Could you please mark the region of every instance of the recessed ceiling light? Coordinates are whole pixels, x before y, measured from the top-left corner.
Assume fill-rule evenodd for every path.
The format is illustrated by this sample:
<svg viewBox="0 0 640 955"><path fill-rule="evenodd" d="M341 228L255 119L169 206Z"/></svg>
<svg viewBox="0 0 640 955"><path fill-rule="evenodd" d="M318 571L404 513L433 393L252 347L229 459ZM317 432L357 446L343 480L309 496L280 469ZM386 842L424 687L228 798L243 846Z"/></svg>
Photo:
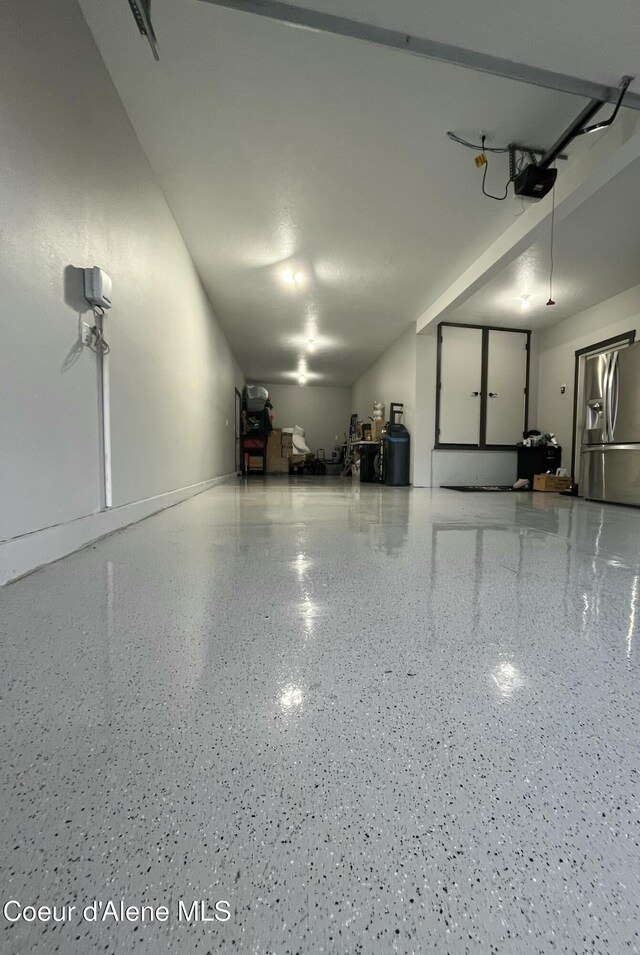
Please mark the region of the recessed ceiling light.
<svg viewBox="0 0 640 955"><path fill-rule="evenodd" d="M300 272L294 272L290 269L285 269L281 274L283 281L287 284L291 286L297 285L301 285L304 281L304 275Z"/></svg>
<svg viewBox="0 0 640 955"><path fill-rule="evenodd" d="M521 309L525 310L530 308L530 296L528 293L521 296Z"/></svg>
<svg viewBox="0 0 640 955"><path fill-rule="evenodd" d="M304 386L306 383L306 377L303 375L302 374L299 378L299 382L300 386Z"/></svg>

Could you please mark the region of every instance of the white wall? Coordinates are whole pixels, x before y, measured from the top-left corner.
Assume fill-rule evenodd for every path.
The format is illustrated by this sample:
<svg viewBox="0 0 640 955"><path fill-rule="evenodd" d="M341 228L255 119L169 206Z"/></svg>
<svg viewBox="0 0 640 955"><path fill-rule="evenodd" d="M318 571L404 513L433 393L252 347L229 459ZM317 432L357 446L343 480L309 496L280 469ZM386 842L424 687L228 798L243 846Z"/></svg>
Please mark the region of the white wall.
<svg viewBox="0 0 640 955"><path fill-rule="evenodd" d="M0 140L0 338L0 541L87 516L99 510L99 456L96 357L88 350L77 349L79 312L84 310L78 268L96 264L112 275L114 307L105 322L111 346L113 481L115 507L200 483L234 470L234 384L241 388L243 377L208 301L180 235L75 0L5 0L0 7L0 55L4 80L0 92L3 131Z"/></svg>
<svg viewBox="0 0 640 955"><path fill-rule="evenodd" d="M329 459L334 446L344 443L344 433L348 431L351 412L351 388L288 385L284 384L266 384L274 409L274 427L292 427L296 425L304 428L307 446L314 452L323 447L326 455Z"/></svg>
<svg viewBox="0 0 640 955"><path fill-rule="evenodd" d="M416 395L415 414L415 435L412 441L413 449L413 485L427 487L434 485L432 473L433 446L435 439L435 408L437 352L437 335L435 329L416 336L416 374L415 391Z"/></svg>
<svg viewBox="0 0 640 955"><path fill-rule="evenodd" d="M436 329L417 335L413 325L372 367L354 386L354 407L362 417L370 395L381 393L386 401L405 400L405 423L411 434L411 482L416 487L439 486L443 484L456 484L513 483L516 477L516 452L438 451L434 450L437 347Z"/></svg>
<svg viewBox="0 0 640 955"><path fill-rule="evenodd" d="M432 450L432 468L431 483L433 487L464 485L471 485L475 486L488 484L509 485L513 484L517 478L517 450L512 450Z"/></svg>
<svg viewBox="0 0 640 955"><path fill-rule="evenodd" d="M484 484L488 483L511 484L516 480L516 451L462 451L434 450L435 436L435 408L437 365L437 329L433 328L416 336L413 326L384 354L354 386L354 407L362 417L367 402L374 391L390 395L390 399L398 400L397 395L406 402L407 416L405 423L411 433L412 484L417 487L437 487L443 484ZM537 387L537 378L533 390Z"/></svg>
<svg viewBox="0 0 640 955"><path fill-rule="evenodd" d="M640 285L639 285L538 333L536 337L539 357L537 413L529 416L533 426L537 426L539 430L554 432L563 448L563 463L568 469L571 461L571 446L573 423L573 406L575 351L626 332L640 329ZM561 395L561 385L566 385L566 393Z"/></svg>
<svg viewBox="0 0 640 955"><path fill-rule="evenodd" d="M385 420L389 420L391 402L399 402L404 404L404 415L401 420L410 433L412 442L411 461L411 469L413 475L416 387L416 337L415 326L413 323L396 341L355 383L352 390L352 408L361 420L367 420L373 413L373 401L382 401L385 405Z"/></svg>

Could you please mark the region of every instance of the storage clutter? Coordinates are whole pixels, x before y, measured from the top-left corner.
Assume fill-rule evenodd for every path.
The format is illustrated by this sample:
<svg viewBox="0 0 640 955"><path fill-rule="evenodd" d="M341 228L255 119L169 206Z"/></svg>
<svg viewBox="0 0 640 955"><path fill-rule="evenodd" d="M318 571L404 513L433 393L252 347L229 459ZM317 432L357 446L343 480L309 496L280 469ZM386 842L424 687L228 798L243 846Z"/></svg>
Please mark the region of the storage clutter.
<svg viewBox="0 0 640 955"><path fill-rule="evenodd" d="M410 438L408 430L399 422L404 412L404 404L397 402L391 403L389 419L385 422L384 417L385 406L382 402L373 401L373 414L368 421L359 420L357 413L351 416L348 438L345 448L343 474L351 474L362 483L380 482L392 487L401 487L410 485Z"/></svg>
<svg viewBox="0 0 640 955"><path fill-rule="evenodd" d="M536 429L531 429L523 433L523 440L517 445L520 447L529 447L527 448L546 446L557 446L558 444L555 434L549 432L542 433Z"/></svg>
<svg viewBox="0 0 640 955"><path fill-rule="evenodd" d="M272 428L271 419L272 405L269 399L268 391L263 386L248 384L243 388L242 401L242 429L240 437L240 452L242 472L246 474L259 472L264 474L266 470L267 442L269 434Z"/></svg>
<svg viewBox="0 0 640 955"><path fill-rule="evenodd" d="M247 471L256 471L263 472L263 459L262 455L258 456L249 454L247 457Z"/></svg>
<svg viewBox="0 0 640 955"><path fill-rule="evenodd" d="M371 432L371 440L376 441L380 441L385 436L386 432L386 423L381 419L374 419L372 423Z"/></svg>
<svg viewBox="0 0 640 955"><path fill-rule="evenodd" d="M517 480L513 486L513 490L527 490L551 492L564 492L572 489L573 482L566 469L562 468L562 449L553 433L549 432L543 433L536 429L531 429L523 433L523 440L517 446Z"/></svg>
<svg viewBox="0 0 640 955"><path fill-rule="evenodd" d="M275 428L270 432L267 442L267 451L266 472L272 474L289 473L290 469L299 467L304 465L311 452L306 444L304 429L296 425L291 428Z"/></svg>
<svg viewBox="0 0 640 955"><path fill-rule="evenodd" d="M269 434L267 442L267 452L266 471L270 474L289 474L289 457L283 453L282 432L282 428L274 428Z"/></svg>
<svg viewBox="0 0 640 955"><path fill-rule="evenodd" d="M306 443L304 429L297 425L287 428L273 428L273 408L267 389L258 385L246 385L243 392L241 448L242 469L244 474L288 474L290 470L305 466L306 462L313 456Z"/></svg>
<svg viewBox="0 0 640 955"><path fill-rule="evenodd" d="M572 479L565 475L552 474L548 473L534 475L533 482L533 490L547 492L559 492L571 490L572 485Z"/></svg>

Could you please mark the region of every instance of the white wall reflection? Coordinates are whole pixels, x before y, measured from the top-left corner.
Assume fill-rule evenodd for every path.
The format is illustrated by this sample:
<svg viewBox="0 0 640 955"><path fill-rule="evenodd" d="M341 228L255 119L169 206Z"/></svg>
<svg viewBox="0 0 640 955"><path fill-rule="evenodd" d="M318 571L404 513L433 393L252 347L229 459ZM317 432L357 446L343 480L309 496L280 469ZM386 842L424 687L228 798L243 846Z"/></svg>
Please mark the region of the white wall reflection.
<svg viewBox="0 0 640 955"><path fill-rule="evenodd" d="M524 686L524 680L521 671L511 663L507 662L501 662L492 672L492 678L498 690L503 697L509 697Z"/></svg>
<svg viewBox="0 0 640 955"><path fill-rule="evenodd" d="M581 614L582 622L581 628L583 635L584 635L588 625L588 619L590 611L590 607L588 595L586 592L583 592L581 596L583 605Z"/></svg>
<svg viewBox="0 0 640 955"><path fill-rule="evenodd" d="M292 563L299 582L301 582L306 578L311 562L302 551L300 552Z"/></svg>
<svg viewBox="0 0 640 955"><path fill-rule="evenodd" d="M629 626L627 636L627 655L630 657L633 647L633 641L636 631L639 588L640 577L634 576L630 599L630 603Z"/></svg>
<svg viewBox="0 0 640 955"><path fill-rule="evenodd" d="M318 615L318 606L311 598L310 594L305 592L299 606L299 613L302 620L302 627L306 638L314 636L315 619Z"/></svg>
<svg viewBox="0 0 640 955"><path fill-rule="evenodd" d="M311 584L311 572L314 562L308 555L306 536L301 533L296 540L297 551L296 555L289 563L299 585L300 599L298 605L298 613L302 623L302 627L305 637L313 636L315 619L319 614L319 607L313 598L313 588Z"/></svg>
<svg viewBox="0 0 640 955"><path fill-rule="evenodd" d="M299 606L299 612L302 617L308 620L317 616L318 614L318 606L311 598L310 594L305 592Z"/></svg>

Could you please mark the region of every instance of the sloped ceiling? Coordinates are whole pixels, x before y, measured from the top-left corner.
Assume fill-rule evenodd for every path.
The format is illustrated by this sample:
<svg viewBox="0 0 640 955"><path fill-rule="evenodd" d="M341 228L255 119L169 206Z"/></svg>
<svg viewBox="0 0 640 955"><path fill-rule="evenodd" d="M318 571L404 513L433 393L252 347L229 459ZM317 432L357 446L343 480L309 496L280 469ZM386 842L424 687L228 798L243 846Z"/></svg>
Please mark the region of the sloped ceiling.
<svg viewBox="0 0 640 955"><path fill-rule="evenodd" d="M308 31L194 0L153 0L153 17L162 57L157 64L135 29L126 0L81 0L82 8L147 155L169 202L204 284L248 379L275 381L296 381L299 358L305 356L309 383L350 385L522 211L517 201L495 202L482 196L473 153L447 140L447 129L475 139L485 130L493 143L519 142L549 146L585 104L582 99L341 38ZM399 7L423 32L429 27L449 42L485 44L500 19L507 55L515 56L524 42L510 3L483 5L486 17L471 25L467 4L434 3L427 25L422 3L378 4L349 2L339 10L388 16ZM590 79L616 84L621 72L609 53L596 63L596 40L580 69L600 71ZM499 192L508 177L505 157L491 157L487 187ZM530 30L529 58L541 63L550 49ZM302 274L303 283L292 287L281 279L285 268ZM571 21L563 13L560 21L567 32Z"/></svg>
<svg viewBox="0 0 640 955"><path fill-rule="evenodd" d="M637 198L640 194L640 160L636 160L603 187L589 202L582 205L557 228L552 248L550 231L450 315L452 321L473 324L520 326L536 329L546 327L640 283L640 221ZM553 260L552 296L555 306L548 306L552 256ZM523 308L523 295L529 306Z"/></svg>
<svg viewBox="0 0 640 955"><path fill-rule="evenodd" d="M472 4L465 0L322 0L287 0L292 6L313 9L450 44L615 87L622 75L640 76L640 5L632 0L565 0L477 0Z"/></svg>

